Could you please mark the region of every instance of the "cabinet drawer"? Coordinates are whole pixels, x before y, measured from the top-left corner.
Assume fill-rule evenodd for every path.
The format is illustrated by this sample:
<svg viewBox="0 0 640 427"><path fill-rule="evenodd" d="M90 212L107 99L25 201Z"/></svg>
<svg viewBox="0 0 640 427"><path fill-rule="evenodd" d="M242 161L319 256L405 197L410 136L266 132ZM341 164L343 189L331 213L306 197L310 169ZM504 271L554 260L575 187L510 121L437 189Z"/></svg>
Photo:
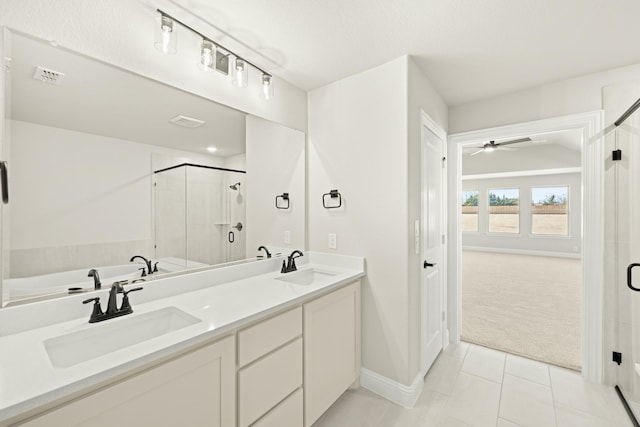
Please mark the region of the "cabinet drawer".
<svg viewBox="0 0 640 427"><path fill-rule="evenodd" d="M303 393L302 389L298 389L298 390L281 403L261 419L252 426L254 427L299 427L303 425Z"/></svg>
<svg viewBox="0 0 640 427"><path fill-rule="evenodd" d="M297 337L302 335L302 308L299 307L279 315L243 330L238 333L238 365L242 367Z"/></svg>
<svg viewBox="0 0 640 427"><path fill-rule="evenodd" d="M302 339L298 338L294 341L261 359L255 363L239 371L238 377L239 413L239 426L244 427L250 425L302 385Z"/></svg>

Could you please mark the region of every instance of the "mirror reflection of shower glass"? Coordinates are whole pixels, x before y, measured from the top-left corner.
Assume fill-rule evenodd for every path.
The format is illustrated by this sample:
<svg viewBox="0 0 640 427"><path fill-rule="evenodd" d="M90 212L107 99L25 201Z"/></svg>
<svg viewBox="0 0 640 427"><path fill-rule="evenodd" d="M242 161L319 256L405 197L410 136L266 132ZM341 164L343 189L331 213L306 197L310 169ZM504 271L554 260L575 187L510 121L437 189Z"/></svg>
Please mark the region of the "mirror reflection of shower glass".
<svg viewBox="0 0 640 427"><path fill-rule="evenodd" d="M155 240L156 257L168 268L189 269L236 261L244 259L246 250L245 228L246 220L246 207L243 196L244 171L234 171L211 167L200 167L186 164L156 174L155 199Z"/></svg>

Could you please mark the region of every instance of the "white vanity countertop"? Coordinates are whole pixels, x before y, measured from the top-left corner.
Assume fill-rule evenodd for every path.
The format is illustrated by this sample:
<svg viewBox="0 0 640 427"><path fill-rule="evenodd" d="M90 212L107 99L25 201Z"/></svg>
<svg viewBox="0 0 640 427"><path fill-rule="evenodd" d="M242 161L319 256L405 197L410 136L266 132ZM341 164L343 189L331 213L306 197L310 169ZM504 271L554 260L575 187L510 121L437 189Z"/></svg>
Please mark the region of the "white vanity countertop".
<svg viewBox="0 0 640 427"><path fill-rule="evenodd" d="M310 253L298 259L298 271L314 268L336 274L309 285L298 285L275 279L284 275L279 272L280 258L256 263L259 267L271 271L222 283L220 278L233 277L224 268L158 280L154 283L145 285L145 289L130 295L133 314L93 324L88 323L92 303L83 307L81 318L59 321L54 320L42 326L0 336L0 425L16 420L18 416L77 394L84 390L121 377L146 365L164 360L179 352L223 336L255 320L312 298L364 276L364 258L346 257L314 253ZM197 323L66 368L53 367L43 343L48 339L81 330L94 329L96 334L100 334L101 326L118 322L137 315L154 311L166 307L175 307L201 320ZM41 312L44 316L56 309L64 310L68 307L76 310L81 300L100 295L105 310L108 288L94 293L31 304L26 308L17 307L0 310L0 322L18 321L17 316ZM212 286L176 294L181 284L188 290L190 282L207 280L208 276ZM241 272L242 266L235 266L233 271Z"/></svg>

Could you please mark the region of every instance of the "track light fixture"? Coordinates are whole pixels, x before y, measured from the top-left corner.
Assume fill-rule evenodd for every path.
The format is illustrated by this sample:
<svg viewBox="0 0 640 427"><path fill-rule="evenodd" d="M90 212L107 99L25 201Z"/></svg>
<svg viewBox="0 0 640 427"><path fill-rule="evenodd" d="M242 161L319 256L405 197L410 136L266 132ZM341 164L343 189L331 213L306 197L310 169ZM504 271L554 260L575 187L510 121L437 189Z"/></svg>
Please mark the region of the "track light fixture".
<svg viewBox="0 0 640 427"><path fill-rule="evenodd" d="M189 30L202 38L200 49L200 58L197 65L203 71L217 70L226 75L230 74L232 84L238 87L247 87L249 83L249 67L253 68L261 74L259 95L260 99L269 100L273 97L273 78L270 74L223 46L213 41L196 30L157 8L159 16L156 28L155 47L160 51L166 54L175 54L177 50L177 24ZM234 61L229 61L230 56Z"/></svg>
<svg viewBox="0 0 640 427"><path fill-rule="evenodd" d="M173 19L166 15L160 14L156 28L155 47L162 52L166 54L175 54L177 50L177 33L175 30L175 23Z"/></svg>
<svg viewBox="0 0 640 427"><path fill-rule="evenodd" d="M216 48L214 44L209 40L203 39L201 46L201 52L200 59L198 63L198 68L204 71L211 71L215 66Z"/></svg>

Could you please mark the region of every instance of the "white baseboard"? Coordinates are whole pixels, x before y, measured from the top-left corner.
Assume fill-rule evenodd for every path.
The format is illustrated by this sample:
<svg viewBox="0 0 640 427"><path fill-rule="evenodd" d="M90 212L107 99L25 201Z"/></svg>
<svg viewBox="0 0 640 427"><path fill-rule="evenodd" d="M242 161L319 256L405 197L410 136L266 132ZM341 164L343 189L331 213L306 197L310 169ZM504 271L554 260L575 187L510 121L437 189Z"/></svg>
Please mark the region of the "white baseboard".
<svg viewBox="0 0 640 427"><path fill-rule="evenodd" d="M424 378L422 374L418 373L413 382L410 386L406 386L365 368L361 368L360 382L361 386L387 399L404 407L409 408L414 406L422 390L424 383Z"/></svg>
<svg viewBox="0 0 640 427"><path fill-rule="evenodd" d="M462 250L497 253L513 254L526 255L541 256L556 257L565 258L580 259L581 255L578 253L556 252L548 251L543 251L525 250L519 249L497 248L485 247L467 246L463 246Z"/></svg>

